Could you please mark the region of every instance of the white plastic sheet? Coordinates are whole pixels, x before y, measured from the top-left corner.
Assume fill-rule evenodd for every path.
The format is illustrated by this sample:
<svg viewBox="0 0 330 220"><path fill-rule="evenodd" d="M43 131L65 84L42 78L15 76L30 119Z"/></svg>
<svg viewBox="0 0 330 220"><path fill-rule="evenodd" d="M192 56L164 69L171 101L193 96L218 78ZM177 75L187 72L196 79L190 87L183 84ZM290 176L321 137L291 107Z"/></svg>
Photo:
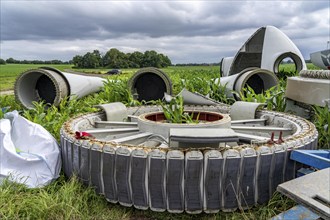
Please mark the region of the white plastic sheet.
<svg viewBox="0 0 330 220"><path fill-rule="evenodd" d="M41 125L31 122L19 115L17 111L6 113L4 119L0 119L0 177L8 177L10 181L12 181L24 184L31 188L40 187L44 186L59 177L61 165L60 150L58 144L53 136L45 129Z"/></svg>

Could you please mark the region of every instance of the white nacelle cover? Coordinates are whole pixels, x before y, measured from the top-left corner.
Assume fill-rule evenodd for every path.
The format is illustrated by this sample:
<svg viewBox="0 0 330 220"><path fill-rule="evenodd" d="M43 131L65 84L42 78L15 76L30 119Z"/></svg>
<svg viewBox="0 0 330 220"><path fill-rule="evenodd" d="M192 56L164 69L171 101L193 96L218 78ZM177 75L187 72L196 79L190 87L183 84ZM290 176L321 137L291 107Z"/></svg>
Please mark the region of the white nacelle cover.
<svg viewBox="0 0 330 220"><path fill-rule="evenodd" d="M58 144L53 136L44 128L40 125L29 121L23 117L19 115L17 111L13 111L5 114L5 118L0 120L0 178L8 177L10 181L21 183L30 188L41 187L46 185L58 178L61 167L60 149Z"/></svg>

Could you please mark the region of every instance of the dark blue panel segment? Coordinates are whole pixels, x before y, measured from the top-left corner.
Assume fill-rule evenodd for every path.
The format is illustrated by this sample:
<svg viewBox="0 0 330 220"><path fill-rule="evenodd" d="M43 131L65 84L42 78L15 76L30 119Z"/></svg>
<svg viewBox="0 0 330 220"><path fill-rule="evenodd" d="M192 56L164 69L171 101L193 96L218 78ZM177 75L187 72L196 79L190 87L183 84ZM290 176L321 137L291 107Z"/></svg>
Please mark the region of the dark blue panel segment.
<svg viewBox="0 0 330 220"><path fill-rule="evenodd" d="M182 184L183 184L184 170L184 160L182 159L170 159L168 160L167 175L167 189L168 209L170 210L174 210L183 211L184 209L184 194Z"/></svg>
<svg viewBox="0 0 330 220"><path fill-rule="evenodd" d="M117 201L117 197L115 181L115 154L108 153L104 152L103 155L103 174L104 192L105 196L109 201L113 201L113 202Z"/></svg>
<svg viewBox="0 0 330 220"><path fill-rule="evenodd" d="M73 164L72 163L73 167L73 173L78 175L81 172L79 172L80 156L80 150L81 144L79 142L75 142L72 146L73 146L72 152Z"/></svg>
<svg viewBox="0 0 330 220"><path fill-rule="evenodd" d="M131 159L131 178L132 194L132 198L134 206L141 207L148 207L148 198L146 184L147 178L146 180L147 175L146 170L147 172L147 158L133 157Z"/></svg>
<svg viewBox="0 0 330 220"><path fill-rule="evenodd" d="M238 207L238 203L237 199L238 195L238 175L240 168L240 166L241 158L226 158L225 160L224 175L223 194L224 200L223 209L226 210L235 209Z"/></svg>
<svg viewBox="0 0 330 220"><path fill-rule="evenodd" d="M272 158L273 154L266 154L262 155L259 155L258 160L258 167L257 180L257 184L258 196L257 201L260 205L266 202L270 199L271 195L269 189L270 191L270 170Z"/></svg>
<svg viewBox="0 0 330 220"><path fill-rule="evenodd" d="M207 166L205 172L206 172L205 177L205 202L206 206L205 209L208 210L220 210L221 206L222 199L221 186L222 173L223 165L223 159L208 159Z"/></svg>
<svg viewBox="0 0 330 220"><path fill-rule="evenodd" d="M283 183L283 174L284 164L285 152L283 151L279 152L277 152L273 154L272 167L271 171L270 169L271 181L271 189L270 194L273 194L276 190L277 186L282 183Z"/></svg>
<svg viewBox="0 0 330 220"><path fill-rule="evenodd" d="M166 196L165 187L166 181L165 183L166 169L166 160L164 159L150 158L149 171L149 189L150 203L150 207L155 209L164 210L166 209Z"/></svg>
<svg viewBox="0 0 330 220"><path fill-rule="evenodd" d="M130 156L116 154L116 181L117 191L118 201L123 204L128 206L132 204L131 196L131 192L129 179L130 163Z"/></svg>
<svg viewBox="0 0 330 220"><path fill-rule="evenodd" d="M185 183L185 196L186 210L189 211L202 211L203 207L203 194L202 190L201 185L203 170L203 160L193 160L187 159L186 162Z"/></svg>
<svg viewBox="0 0 330 220"><path fill-rule="evenodd" d="M80 160L80 178L85 185L89 185L90 183L90 151L89 146L83 145L84 146L81 146L80 153L81 157Z"/></svg>
<svg viewBox="0 0 330 220"><path fill-rule="evenodd" d="M90 166L91 170L90 168L91 183L97 193L101 193L102 192L101 173L101 152L97 150L91 150L90 155L90 162L91 162Z"/></svg>
<svg viewBox="0 0 330 220"><path fill-rule="evenodd" d="M72 176L73 172L73 144L72 140L68 139L66 143L67 143L66 148L67 146L67 155L66 160L67 158L66 162L67 168L67 176L70 177Z"/></svg>
<svg viewBox="0 0 330 220"><path fill-rule="evenodd" d="M294 178L295 178L295 163L294 161L290 159L290 155L292 151L293 150L287 150L285 157L285 161L284 174L284 182L288 181Z"/></svg>
<svg viewBox="0 0 330 220"><path fill-rule="evenodd" d="M240 202L243 207L251 207L256 204L255 191L256 168L257 157L258 156L255 156L251 157L245 157L244 156L241 170L240 189Z"/></svg>
<svg viewBox="0 0 330 220"><path fill-rule="evenodd" d="M67 146L67 139L61 136L61 151L62 165L64 174L67 176L67 149L66 144Z"/></svg>

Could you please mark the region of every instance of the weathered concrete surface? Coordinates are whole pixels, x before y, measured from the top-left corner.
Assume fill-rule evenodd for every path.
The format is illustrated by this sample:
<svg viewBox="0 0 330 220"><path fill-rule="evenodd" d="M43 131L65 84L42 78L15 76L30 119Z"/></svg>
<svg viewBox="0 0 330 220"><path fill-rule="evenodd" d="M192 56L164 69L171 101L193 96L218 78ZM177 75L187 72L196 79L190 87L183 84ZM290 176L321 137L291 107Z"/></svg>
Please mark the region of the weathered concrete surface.
<svg viewBox="0 0 330 220"><path fill-rule="evenodd" d="M325 219L330 219L330 168L327 168L295 179L281 184L277 187L277 191L278 191L294 200L299 203L303 205L320 216Z"/></svg>

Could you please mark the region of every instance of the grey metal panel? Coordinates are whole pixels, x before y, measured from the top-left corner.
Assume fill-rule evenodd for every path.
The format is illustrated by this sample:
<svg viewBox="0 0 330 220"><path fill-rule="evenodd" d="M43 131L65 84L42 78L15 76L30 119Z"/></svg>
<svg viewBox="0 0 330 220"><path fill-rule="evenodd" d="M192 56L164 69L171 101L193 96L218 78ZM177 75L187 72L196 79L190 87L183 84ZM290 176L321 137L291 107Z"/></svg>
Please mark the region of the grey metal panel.
<svg viewBox="0 0 330 220"><path fill-rule="evenodd" d="M170 131L170 141L172 141L188 143L192 144L193 143L213 143L234 142L238 142L238 138L236 133L232 129L226 128L193 128L195 129L187 128L171 128Z"/></svg>
<svg viewBox="0 0 330 220"><path fill-rule="evenodd" d="M263 126L265 125L267 120L263 118L261 119L253 119L237 120L233 120L232 119L231 124L239 124L246 125L246 124Z"/></svg>
<svg viewBox="0 0 330 220"><path fill-rule="evenodd" d="M63 171L66 176L67 174L67 170L66 172L67 167L66 162L66 142L67 142L66 138L62 133L61 138L61 151L62 167Z"/></svg>
<svg viewBox="0 0 330 220"><path fill-rule="evenodd" d="M184 158L179 155L178 156L177 158L169 158L169 156L168 155L167 164L167 208L169 212L183 212L184 208L184 189L183 185L184 177ZM184 154L181 151L180 154Z"/></svg>
<svg viewBox="0 0 330 220"><path fill-rule="evenodd" d="M132 197L133 203L136 208L143 209L147 209L148 207L148 193L146 185L147 178L148 176L146 170L147 172L147 158L145 157L133 157L132 155L131 162L131 177Z"/></svg>
<svg viewBox="0 0 330 220"><path fill-rule="evenodd" d="M258 156L258 162L257 185L258 194L257 203L262 204L266 202L270 199L271 195L269 189L270 191L270 177L269 175L271 166L272 154L262 154Z"/></svg>
<svg viewBox="0 0 330 220"><path fill-rule="evenodd" d="M80 178L85 185L89 185L90 183L90 149L91 145L86 141L87 142L83 142L80 151L80 156L81 154L80 163Z"/></svg>
<svg viewBox="0 0 330 220"><path fill-rule="evenodd" d="M93 144L93 145L90 152L90 171L91 183L97 193L102 193L103 189L102 191L101 171L101 153L100 148L103 146L98 146L98 144Z"/></svg>
<svg viewBox="0 0 330 220"><path fill-rule="evenodd" d="M241 126L235 125L237 126L233 125L230 127L234 130L248 131L263 132L271 132L280 131L287 132L292 131L292 128L279 127L261 126L256 126L240 125Z"/></svg>
<svg viewBox="0 0 330 220"><path fill-rule="evenodd" d="M104 194L107 200L114 203L118 201L117 196L116 186L115 177L115 150L105 145L103 151L102 157L103 167L102 172L103 178Z"/></svg>
<svg viewBox="0 0 330 220"><path fill-rule="evenodd" d="M117 121L121 122L125 120L127 117L127 109L125 105L123 103L119 102L112 102L114 103L110 103L98 105L95 107L98 107L105 111L107 121Z"/></svg>
<svg viewBox="0 0 330 220"><path fill-rule="evenodd" d="M119 129L111 128L113 129L105 128L97 128L84 130L84 132L86 132L90 134L93 134L94 137L96 134L100 134L104 135L108 133L112 133L116 134L120 133L131 132L139 131L138 127L134 127L132 128L117 128Z"/></svg>
<svg viewBox="0 0 330 220"><path fill-rule="evenodd" d="M326 168L309 174L290 181L282 184L278 186L277 190L292 199L298 203L303 205L316 214L320 215L320 219L330 219L330 209L329 207L330 195L329 191L330 187L330 182L325 180L330 180L330 168Z"/></svg>
<svg viewBox="0 0 330 220"><path fill-rule="evenodd" d="M116 170L115 170L117 194L119 203L124 206L128 206L128 207L132 205L131 193L130 178L130 158L131 160L130 153L126 152L126 154L119 154L119 152L118 152L120 149L117 149L116 154ZM124 151L128 151L127 149L122 149Z"/></svg>
<svg viewBox="0 0 330 220"><path fill-rule="evenodd" d="M300 143L296 142L298 143L298 147L295 148L298 149L299 147L299 150L306 150L307 148L307 143L303 143L299 142Z"/></svg>
<svg viewBox="0 0 330 220"><path fill-rule="evenodd" d="M137 145L142 143L146 141L149 136L152 135L151 133L147 132L142 132L137 133L133 133L129 136L113 139L112 141L117 143L121 143Z"/></svg>
<svg viewBox="0 0 330 220"><path fill-rule="evenodd" d="M226 208L225 204L223 199L228 197L228 195L223 195L221 191L228 193L228 192L224 190L223 184L226 178L230 180L230 176L228 176L229 171L228 170L228 163L226 168L223 166L224 162L222 158L217 158L217 163L213 163L218 164L220 161L220 165L212 165L211 159L208 164L206 163L204 164L205 169L202 170L205 174L204 179L205 186L202 191L205 191L204 196L201 200L204 204L204 208L205 212L219 211L218 207L220 206L220 209L231 210L239 207L243 204L244 205L245 196L243 196L243 191L239 188L243 186L250 186L251 182L251 175L245 174L251 171L250 170L244 171L245 167L247 169L248 165L240 165L240 168L236 168L239 174L237 178L238 182L236 182L236 188L234 185L234 189L237 188L237 191L235 195L235 199L238 199L239 202L235 208ZM168 193L166 187L168 183L166 181L170 178L166 178L167 172L166 171L167 162L164 158L158 159L153 158L153 159L148 160L148 166L149 176L148 177L154 179L152 180L144 181L148 184L152 182L159 184L154 186L158 186L153 188L150 184L145 188L150 190L148 192L149 196L149 207L154 211L163 211L167 208L169 208L168 199L167 197ZM131 203L127 203L120 201L121 205L132 205L133 196L132 195L132 186L136 182L132 180L134 175L135 171L131 170L132 162L134 155L129 152L135 149L143 150L146 149L145 146L140 146L134 143L135 147L127 147L127 150L129 153L122 154L117 154L125 157L129 157L130 162L130 166L128 169L128 178L126 175L126 183L122 184L123 186L128 188L127 192L131 200ZM189 212L186 207L190 201L186 200L188 194L189 188L188 190L187 182L184 177L190 172L183 172L183 177L179 177L177 181L182 184L177 184L178 188L177 198L183 198L183 207ZM284 139L287 140L294 140L292 145L287 147L294 148L300 148L296 146L304 147L302 143L306 144L308 140L313 140L312 136L315 135L310 132L306 129L304 134L296 138L293 136L295 138ZM267 181L266 187L268 190L266 195L259 192L261 190L257 186L261 185L259 183L255 185L253 190L257 191L258 196L258 202L264 196L268 196L267 200L269 199L271 191L269 192L270 188L273 191L274 187L271 183L269 173L270 173L268 168L268 173L264 176ZM279 172L283 174L283 181L287 176L291 176L290 171L292 174L292 167L286 165L290 163L290 161L285 162L285 160L281 161L286 163L280 165L284 166L282 171ZM81 128L87 128L93 125L94 121L100 119L94 118L88 122L86 118L82 122L74 126ZM170 163L172 160L180 160L184 159L180 156L184 154L191 149L186 149L182 150L175 155L167 158ZM103 173L108 172L103 170L106 163L102 161L107 157L101 155L101 160L102 162L100 166L100 172L104 175L101 175L102 184L105 184L106 180L102 179L106 177ZM216 169L217 167L221 170L213 170L218 171L217 175L219 176L219 180L211 179L211 174L210 170L212 166ZM71 151L73 160L70 162L73 162L73 167L72 167L75 172L76 168L76 150L74 145L73 147L73 151ZM111 184L117 184L115 180L117 174L115 170L109 172L108 178L112 177L113 179ZM92 166L91 164L92 162L87 159L88 165L85 171L86 176L89 177L90 175L89 171ZM258 179L261 173L263 173L262 167L259 163L259 158L258 161L258 168L261 167L258 171ZM115 164L113 168L116 168L116 158L115 154L110 156L114 159L110 162ZM177 209L171 208L173 209L169 209L169 212L181 212L185 209ZM210 182L212 183L212 181L217 182L215 181L221 182L212 189ZM81 151L81 155L85 155L82 152L85 148L85 153L89 152L88 148L81 147ZM255 149L259 149L261 142L256 142ZM243 164L243 160L239 158L228 158L226 157L228 161L232 159L235 160L235 159L240 160ZM274 146L272 145L265 145L268 149L273 150ZM274 171L276 167L274 164L273 170L274 174L270 177L274 178L276 172ZM164 149L164 154L166 155L165 151L174 151L169 149ZM285 152L284 160L288 155L286 151ZM239 148L238 152L242 152L243 148ZM117 189L115 185L112 190L112 192ZM81 174L85 172L80 169L81 165L79 168ZM152 178L157 174L161 177ZM143 181L137 181L141 188L140 182L142 184ZM255 138L250 135L249 136L250 140ZM62 154L67 156L67 150ZM91 153L86 153L88 159ZM226 176L224 176L223 171L227 171ZM300 125L299 123L299 127L303 125L308 128L308 126L304 124ZM72 133L69 132L68 138L70 138ZM204 161L206 161L206 150L205 152ZM79 160L79 165L83 164L83 162ZM65 144L64 136L61 139ZM187 167L183 166L183 170L188 169ZM206 191L209 186L209 195ZM316 142L312 141L312 147ZM206 201L206 197L208 197L210 201ZM201 107L189 107L192 108L203 108ZM211 194L212 190L217 193ZM297 134L299 133L299 129L297 127ZM224 153L231 150L226 149ZM152 191L154 195L158 196L152 197ZM210 209L209 207L212 207L213 204L214 209ZM142 195L145 196L145 192L142 192ZM66 142L66 147L70 147ZM275 154L272 151L270 154L271 155ZM200 193L199 189L195 192ZM278 120L280 124L283 121ZM222 198L219 203L219 197ZM88 143L93 141L87 140ZM235 185L235 182L230 184ZM231 176L235 174L230 173ZM214 109L218 109L215 106ZM271 121L267 119L267 122ZM137 130L137 127L133 128ZM151 152L156 150L150 150ZM157 161L158 163L152 163ZM110 201L110 195L108 199ZM163 161L161 163L158 161ZM169 170L173 168L168 168ZM259 157L263 157L262 155ZM82 160L82 156L80 159ZM153 172L153 168L155 168ZM214 178L218 178L217 176ZM260 117L260 115L257 116ZM267 162L266 165L267 168ZM214 203L211 202L214 201ZM166 205L163 204L166 203ZM73 129L76 130L78 129ZM303 142L302 140L303 137ZM64 166L67 167L69 166ZM84 175L79 175L82 176ZM217 184L212 184L215 185ZM138 190L133 190L136 191ZM197 195L192 195L195 196ZM210 199L215 199L211 200Z"/></svg>
<svg viewBox="0 0 330 220"><path fill-rule="evenodd" d="M285 155L285 151L278 151L280 152L275 152L273 155L271 168L270 173L270 177L271 183L270 188L270 193L271 195L275 192L278 185L284 181L283 178L283 174Z"/></svg>
<svg viewBox="0 0 330 220"><path fill-rule="evenodd" d="M312 145L312 149L316 150L318 146L318 135L316 135L316 136L312 143L314 143Z"/></svg>
<svg viewBox="0 0 330 220"><path fill-rule="evenodd" d="M137 123L135 122L124 122L108 121L96 121L95 123L95 127L98 128L107 128L111 129L124 128L133 127L137 127Z"/></svg>
<svg viewBox="0 0 330 220"><path fill-rule="evenodd" d="M78 175L80 171L79 172L80 156L80 152L81 142L77 140L76 140L72 146L73 146L73 152L72 150L73 155L72 156L73 160L72 164L73 162L73 173L76 175Z"/></svg>
<svg viewBox="0 0 330 220"><path fill-rule="evenodd" d="M191 151L186 153L185 168L185 194L184 192L185 198L185 210L189 213L198 213L202 212L203 208L203 155L201 152L197 151Z"/></svg>
<svg viewBox="0 0 330 220"><path fill-rule="evenodd" d="M240 203L243 208L250 208L254 205L256 204L255 192L255 188L256 170L257 156L253 156L249 157L243 157L242 159L242 163L240 179Z"/></svg>
<svg viewBox="0 0 330 220"><path fill-rule="evenodd" d="M241 158L226 158L225 160L224 169L224 173L223 178L224 176L223 189L223 211L231 211L236 209L238 205L237 196L238 198L238 182L239 178L238 177L240 164L241 162Z"/></svg>
<svg viewBox="0 0 330 220"><path fill-rule="evenodd" d="M165 211L166 209L166 164L165 153L159 152L151 152L149 158L149 184L150 208L155 211Z"/></svg>
<svg viewBox="0 0 330 220"><path fill-rule="evenodd" d="M236 101L231 107L231 112L230 117L231 115L232 120L242 120L251 119L255 119L256 112L257 108L265 104L261 103L247 102L240 101Z"/></svg>
<svg viewBox="0 0 330 220"><path fill-rule="evenodd" d="M285 156L284 177L284 182L288 181L295 178L295 172L296 174L295 167L295 161L291 160L290 157L292 150L293 149L288 149L286 152Z"/></svg>
<svg viewBox="0 0 330 220"><path fill-rule="evenodd" d="M220 152L216 152L218 154L213 157L214 158L205 156L205 170L204 191L205 196L204 201L205 206L204 208L205 212L213 212L218 211L221 209L222 203L222 196L221 185L222 173L224 161L222 157Z"/></svg>
<svg viewBox="0 0 330 220"><path fill-rule="evenodd" d="M301 162L294 161L295 167L295 173L297 176L297 171L304 167L304 164L300 163ZM304 150L306 149L306 145L301 143L300 139L299 141L300 142L296 141L297 148L296 146L295 149ZM296 175L295 177L297 177Z"/></svg>
<svg viewBox="0 0 330 220"><path fill-rule="evenodd" d="M67 168L67 176L70 177L72 176L73 172L73 140L69 139L68 138L66 147L67 149L67 155L66 159L67 158L66 162Z"/></svg>
<svg viewBox="0 0 330 220"><path fill-rule="evenodd" d="M67 176L69 176L68 165L68 148L69 142L67 137L65 135L64 140L63 149L62 153L63 157L62 157L64 168L64 174Z"/></svg>
<svg viewBox="0 0 330 220"><path fill-rule="evenodd" d="M305 143L305 149L308 150L312 150L313 148L313 142L311 141L307 143Z"/></svg>

